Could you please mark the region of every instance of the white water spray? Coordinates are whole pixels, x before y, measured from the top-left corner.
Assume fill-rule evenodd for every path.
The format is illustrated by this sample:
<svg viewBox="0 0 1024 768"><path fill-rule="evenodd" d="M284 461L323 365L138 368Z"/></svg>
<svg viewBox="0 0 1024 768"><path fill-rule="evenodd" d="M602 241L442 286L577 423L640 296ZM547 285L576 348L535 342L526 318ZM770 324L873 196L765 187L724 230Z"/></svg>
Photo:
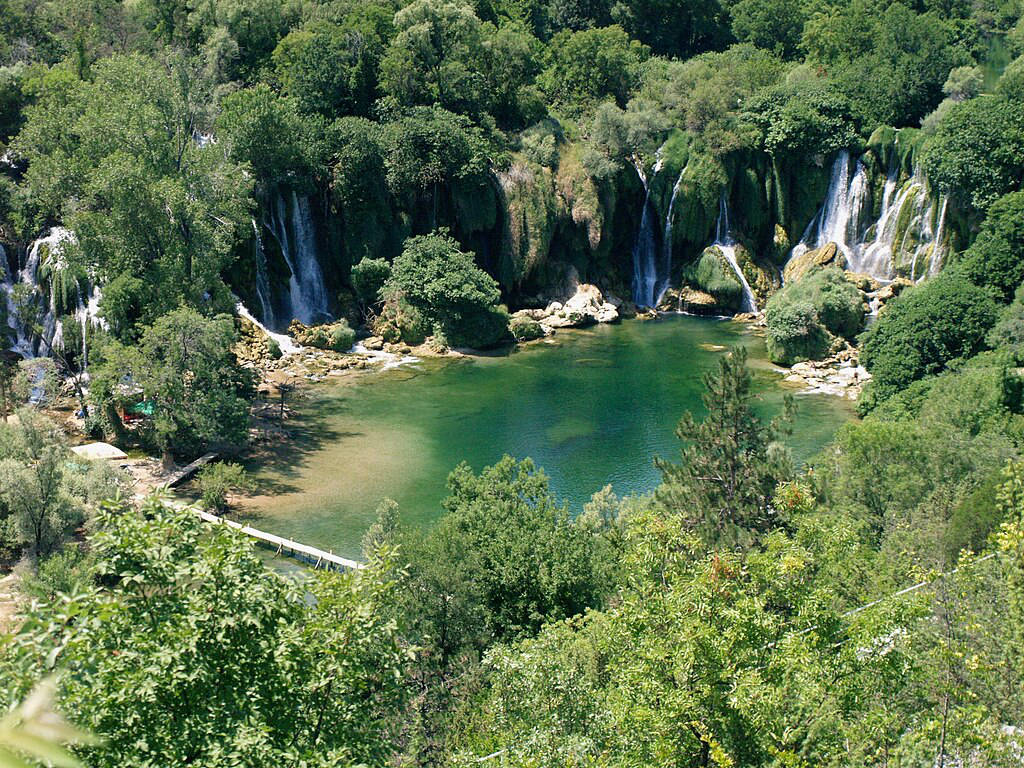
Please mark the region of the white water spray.
<svg viewBox="0 0 1024 768"><path fill-rule="evenodd" d="M327 297L322 274L317 257L314 229L308 199L292 192L290 216L283 197L277 196L271 216L271 230L279 243L282 254L290 270L289 289L293 316L308 325L329 318Z"/></svg>
<svg viewBox="0 0 1024 768"><path fill-rule="evenodd" d="M756 298L736 259L736 242L730 232L728 204L724 192L719 205L719 214L716 224L716 237L712 246L718 248L734 272L742 288L744 300L743 307L743 313L758 314Z"/></svg>
<svg viewBox="0 0 1024 768"><path fill-rule="evenodd" d="M653 224L655 213L650 199L653 183L663 165L662 148L658 149L650 180L645 175L641 158L634 157L634 165L645 191L641 220L633 250L634 275L633 280L633 301L639 307L656 307L659 296L657 287L659 282L658 267L658 252Z"/></svg>
<svg viewBox="0 0 1024 768"><path fill-rule="evenodd" d="M241 301L237 301L236 306L236 311L238 315L249 321L268 337L277 343L282 355L289 355L301 351L302 347L294 342L291 337L284 334L274 332L269 329L261 322L254 317Z"/></svg>
<svg viewBox="0 0 1024 768"><path fill-rule="evenodd" d="M868 186L867 168L857 160L855 172L850 176L850 152L843 150L837 157L833 165L827 197L821 208L806 230L800 242L791 252L791 258L833 242L843 254L849 271L867 274L879 280L891 280L900 265L909 266L911 278L917 279L936 272L941 266L946 246L945 240L946 199L933 200L926 181L919 169L897 189L898 168L891 169L886 179L879 218L868 226L862 220L866 206ZM927 267L918 274L920 262L927 262Z"/></svg>

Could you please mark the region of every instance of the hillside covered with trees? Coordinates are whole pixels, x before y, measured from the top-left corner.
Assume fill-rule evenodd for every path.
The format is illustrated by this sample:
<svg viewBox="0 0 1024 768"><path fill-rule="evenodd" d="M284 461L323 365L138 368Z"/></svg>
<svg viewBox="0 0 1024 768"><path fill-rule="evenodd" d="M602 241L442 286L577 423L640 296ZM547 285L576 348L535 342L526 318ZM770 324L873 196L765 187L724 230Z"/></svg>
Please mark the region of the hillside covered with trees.
<svg viewBox="0 0 1024 768"><path fill-rule="evenodd" d="M12 713L0 723L0 765L234 766L773 766L1020 766L1024 750L1024 5L1008 0L0 0L0 559L6 570L19 561L22 600L0 643L0 690ZM248 540L160 492L140 500L114 466L82 460L68 445L89 435L173 462L246 449L271 373L301 345L344 360L357 342L383 355L503 347L575 325L663 311L747 317L777 365L823 363L864 372L856 412L819 455L798 466L787 445L794 400L773 420L761 410L744 348L727 351L704 379L704 405L678 419L679 455L656 459L660 481L650 493L618 496L609 485L573 511L530 458L508 456L489 467L454 466L434 526L405 525L389 500L363 539L363 568L288 576L270 568ZM222 515L247 478L237 465L223 464L200 478L201 503ZM56 400L70 401L81 431L71 436L48 417Z"/></svg>

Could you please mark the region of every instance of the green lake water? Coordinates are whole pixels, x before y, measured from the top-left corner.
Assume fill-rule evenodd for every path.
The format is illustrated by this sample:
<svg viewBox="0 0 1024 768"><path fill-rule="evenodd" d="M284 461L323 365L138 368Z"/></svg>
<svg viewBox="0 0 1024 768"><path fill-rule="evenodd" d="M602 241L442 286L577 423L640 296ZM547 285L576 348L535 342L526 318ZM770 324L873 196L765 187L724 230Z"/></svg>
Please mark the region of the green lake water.
<svg viewBox="0 0 1024 768"><path fill-rule="evenodd" d="M679 454L673 427L685 410L703 413L701 375L714 368L724 351L712 347L747 346L764 416L777 412L782 404L781 376L766 360L764 341L736 322L668 315L653 321L635 321L559 333L550 339L493 356L427 361L364 376L357 383L317 384L295 403L299 417L289 424L295 438L273 455L251 463L259 491L245 506L254 526L351 557L359 556L359 542L383 497L396 499L404 522L426 526L438 517L448 472L464 459L477 471L507 454L531 458L546 471L554 493L578 511L594 492L609 483L618 494L652 491L660 477L653 465L654 456L673 458ZM798 462L806 460L827 443L838 426L853 415L850 403L831 396L797 396L799 411L789 443Z"/></svg>

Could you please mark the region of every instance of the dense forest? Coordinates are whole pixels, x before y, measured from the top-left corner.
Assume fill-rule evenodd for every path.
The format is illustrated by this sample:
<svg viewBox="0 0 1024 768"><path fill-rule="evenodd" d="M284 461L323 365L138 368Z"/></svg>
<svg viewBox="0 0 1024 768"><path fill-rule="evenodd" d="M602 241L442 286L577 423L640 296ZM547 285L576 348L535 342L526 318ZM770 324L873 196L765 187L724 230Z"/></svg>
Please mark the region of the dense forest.
<svg viewBox="0 0 1024 768"><path fill-rule="evenodd" d="M0 514L0 561L21 564L23 600L0 645L0 690L11 711L0 723L0 765L219 766L1021 766L1024 750L1024 6L1013 0L0 0ZM792 401L776 420L759 415L745 350L735 348L705 380L704 408L678 421L679 455L656 461L662 482L651 494L619 496L606 486L577 514L552 493L546 473L525 456L453 469L436 526L406 526L389 500L363 541L364 568L287 577L269 568L251 544L161 492L138 500L112 465L79 461L46 407L61 396L74 401L83 434L161 455L166 465L246 442L263 371L250 357L281 358L292 343L342 354L367 337L395 348L484 348L534 339L581 282L621 317L663 310L745 315L761 324L772 360L783 365L854 355L870 375L852 419L817 457L797 467L786 445ZM220 513L245 479L235 464L204 473L202 503Z"/></svg>

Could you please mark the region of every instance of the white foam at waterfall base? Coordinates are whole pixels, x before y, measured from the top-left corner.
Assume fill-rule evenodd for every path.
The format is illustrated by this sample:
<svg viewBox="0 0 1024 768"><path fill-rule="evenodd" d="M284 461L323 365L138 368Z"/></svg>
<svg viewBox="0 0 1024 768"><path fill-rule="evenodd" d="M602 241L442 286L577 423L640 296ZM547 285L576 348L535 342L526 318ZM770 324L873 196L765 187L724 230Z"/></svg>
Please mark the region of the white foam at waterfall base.
<svg viewBox="0 0 1024 768"><path fill-rule="evenodd" d="M252 315L240 300L236 302L236 311L239 315L249 321L267 336L271 339L276 342L281 351L282 355L286 356L301 351L302 347L294 342L289 336L271 331Z"/></svg>
<svg viewBox="0 0 1024 768"><path fill-rule="evenodd" d="M720 197L719 216L716 225L716 237L712 246L718 248L734 272L742 288L744 299L743 309L744 313L758 314L756 298L736 259L736 242L730 234L728 203L724 194Z"/></svg>
<svg viewBox="0 0 1024 768"><path fill-rule="evenodd" d="M372 363L381 363L378 371L382 372L421 361L418 357L411 355L400 355L383 350L371 350L367 348L363 342L357 342L349 351L350 354L356 354L364 356Z"/></svg>

